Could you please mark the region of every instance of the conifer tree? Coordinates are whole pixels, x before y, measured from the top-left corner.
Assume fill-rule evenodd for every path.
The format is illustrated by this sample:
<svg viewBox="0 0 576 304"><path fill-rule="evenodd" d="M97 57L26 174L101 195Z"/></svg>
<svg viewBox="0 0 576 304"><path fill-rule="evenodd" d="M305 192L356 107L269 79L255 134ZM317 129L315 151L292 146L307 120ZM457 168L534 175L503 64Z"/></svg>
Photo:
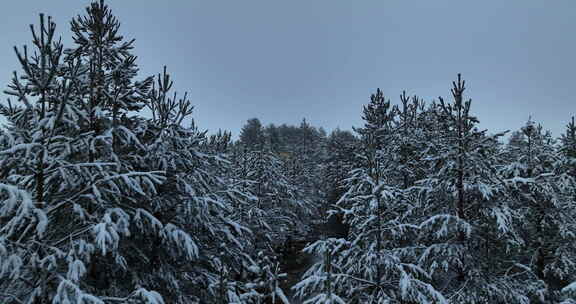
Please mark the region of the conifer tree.
<svg viewBox="0 0 576 304"><path fill-rule="evenodd" d="M515 264L502 254L516 248L521 241L518 234L516 223L519 213L514 210L503 186L499 181L494 167L498 162L498 151L494 148L497 143L496 139L500 134L489 136L476 128L478 121L471 113L471 100L464 101L465 83L459 75L457 81L453 83L452 95L455 101L448 103L441 97L438 104L432 104L430 109L435 115L434 121L428 130L430 141L423 156L424 164L427 169L426 176L417 182L413 189L419 197L419 218L417 224L419 228L418 244L423 247L417 261L434 277L434 286L438 289L453 303L478 303L504 301L508 303L527 303L527 297L521 289L521 282L507 271Z"/></svg>
<svg viewBox="0 0 576 304"><path fill-rule="evenodd" d="M425 103L416 96L408 97L404 90L400 97L401 104L397 108L397 118L395 122L394 142L397 149L393 154L398 156L396 162L399 164L397 176L398 182L402 189L406 189L413 185L415 181L422 177L423 172L420 167L420 162L419 153L424 150L427 142L424 137L424 129L420 120L425 108Z"/></svg>
<svg viewBox="0 0 576 304"><path fill-rule="evenodd" d="M248 120L246 124L242 129L240 135L240 143L244 145L247 149L254 150L259 150L264 149L266 142L265 132L259 119L254 118Z"/></svg>
<svg viewBox="0 0 576 304"><path fill-rule="evenodd" d="M55 37L55 24L41 15L39 28L32 27L33 41L35 52L30 53L26 47L15 50L25 76L15 74L7 93L17 97L22 106L8 102L8 106L2 106L2 113L11 125L3 137L3 162L10 165L4 170L1 182L4 191L2 197L0 243L2 259L2 277L1 290L15 302L44 303L65 303L69 302L100 303L107 299L139 299L148 303L163 303L160 295L135 284L124 290L116 290L114 278L103 278L109 266L125 270L127 253L121 247L122 240L131 235L130 225L134 220L132 210L124 205L156 193L156 188L164 179L163 172L140 170L115 157L110 136L113 127L103 125L96 134L94 128L89 128L94 112L89 111L83 88L95 77L86 66L84 58L63 56L63 46ZM124 130L118 140L119 147L136 142L134 133ZM101 2L92 4L86 18L95 18L96 7L103 8ZM133 77L132 73L122 69L118 76L128 82ZM131 97L135 94L145 93L148 86L144 85L125 95Z"/></svg>
<svg viewBox="0 0 576 304"><path fill-rule="evenodd" d="M571 120L566 126L566 131L561 137L562 150L565 154L566 155L573 158L576 157L576 124L573 116Z"/></svg>
<svg viewBox="0 0 576 304"><path fill-rule="evenodd" d="M350 132L337 129L331 133L326 142L324 147L327 155L324 160L321 177L324 196L324 201L321 205L320 215L325 217L325 226L323 230L327 237L340 237L345 238L348 233L348 225L343 223L343 215L338 213L328 215L328 210L332 209L340 199L348 190L344 182L347 177L349 172L354 168L357 160L355 156L359 148L357 144L359 140Z"/></svg>
<svg viewBox="0 0 576 304"><path fill-rule="evenodd" d="M576 253L571 245L574 241L575 229L573 222L574 212L574 180L572 174L571 158L568 145L558 150L550 132L544 131L541 125L537 125L530 119L519 133L515 141L509 144L510 162L503 167L502 174L505 179L516 202L516 209L521 211L523 223L521 231L524 240L519 263L525 265L525 281L532 284L526 284L528 293L534 300L544 303L555 303L561 300L561 289L574 279L574 267L572 262ZM568 125L568 135L571 129Z"/></svg>
<svg viewBox="0 0 576 304"><path fill-rule="evenodd" d="M54 39L55 24L41 16L40 29L33 29L35 52L31 53L25 48L16 52L25 76L15 76L7 91L18 98L19 105L9 102L0 109L9 122L9 127L0 139L2 170L0 181L0 298L7 303L98 303L121 302L146 303L181 303L222 301L216 289L220 278L227 277L227 300L252 294L256 289L240 271L256 263L247 253L245 240L250 231L235 220L235 207L250 199L226 174L228 163L218 152L209 151L206 135L193 127L182 127L182 121L191 114L192 107L186 97L169 96L171 81L166 72L158 77L158 86L152 87L151 77L139 82L133 80L136 75L135 57L129 54L133 42L125 43L119 34L119 23L105 4L100 0L89 5L86 16L77 17L72 23L76 47L64 53L62 44ZM153 114L153 119L144 119L132 114L147 105ZM255 302L248 297L245 303Z"/></svg>
<svg viewBox="0 0 576 304"><path fill-rule="evenodd" d="M338 203L337 209L330 213L341 212L350 229L347 239L329 239L319 241L305 249L322 255L323 259L310 269L296 288L300 294L314 294L318 292L322 300L332 299L349 303L380 303L410 301L421 303L432 301L445 302L445 298L427 282L428 277L424 269L413 263L414 257L406 250L397 250L398 243L413 226L407 222L403 213L409 203L403 199L403 192L390 177L397 168L388 152L393 151L396 111L384 97L381 90L371 96L371 101L364 109L365 127L357 130L362 139L362 148L358 154L359 166L350 172L350 177L346 179L347 192Z"/></svg>

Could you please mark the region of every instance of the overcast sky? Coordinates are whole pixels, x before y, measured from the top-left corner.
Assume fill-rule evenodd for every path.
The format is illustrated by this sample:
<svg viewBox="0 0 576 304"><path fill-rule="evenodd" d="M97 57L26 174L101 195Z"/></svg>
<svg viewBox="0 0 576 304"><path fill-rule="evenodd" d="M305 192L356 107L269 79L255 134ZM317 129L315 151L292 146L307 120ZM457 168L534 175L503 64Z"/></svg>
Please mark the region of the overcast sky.
<svg viewBox="0 0 576 304"><path fill-rule="evenodd" d="M165 64L173 75L178 91L188 91L195 106L194 119L201 128L214 131L220 128L230 130L236 135L247 119L257 117L264 123L299 123L304 117L313 124L330 130L337 127L345 129L361 124L361 107L370 100L369 95L378 87L396 103L402 90L419 95L429 101L438 96L449 97L452 81L460 71L467 81L474 112L481 119L481 126L494 132L521 127L530 115L558 136L576 109L573 91L576 68L576 0L537 1L527 0L437 1L346 1L342 0L148 1L107 1L123 24L121 31L127 37L136 39L136 51L143 76L158 73ZM1 41L0 46L0 80L4 89L13 70L18 69L12 49L14 45L30 44L29 24L36 23L40 12L53 16L64 39L69 45L69 19L82 12L89 1L62 1L19 0L3 3L0 12Z"/></svg>

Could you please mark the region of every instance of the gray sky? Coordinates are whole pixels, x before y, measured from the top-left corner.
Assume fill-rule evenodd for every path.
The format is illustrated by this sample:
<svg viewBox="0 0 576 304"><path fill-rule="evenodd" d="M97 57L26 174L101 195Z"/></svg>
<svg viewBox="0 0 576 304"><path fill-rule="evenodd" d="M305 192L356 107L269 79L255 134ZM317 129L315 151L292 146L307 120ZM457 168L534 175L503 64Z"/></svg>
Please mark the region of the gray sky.
<svg viewBox="0 0 576 304"><path fill-rule="evenodd" d="M188 91L196 108L194 118L201 128L214 131L219 128L231 130L236 135L247 119L257 116L264 123L299 123L304 117L313 124L330 130L336 127L347 129L361 124L361 106L369 101L369 95L379 86L395 103L403 89L429 100L438 96L449 97L452 82L460 71L467 81L474 112L481 119L481 126L493 132L520 128L530 115L558 136L575 111L573 92L576 63L576 0L537 1L528 0L438 1L253 0L237 1L107 1L123 24L121 32L127 37L136 39L135 49L143 76L160 72L164 64L171 71L178 91ZM82 12L89 1L59 1L19 0L4 2L0 14L0 27L3 33L0 48L0 81L4 88L17 67L12 45L30 44L29 23L36 23L40 12L53 16L65 41L69 42L69 19Z"/></svg>

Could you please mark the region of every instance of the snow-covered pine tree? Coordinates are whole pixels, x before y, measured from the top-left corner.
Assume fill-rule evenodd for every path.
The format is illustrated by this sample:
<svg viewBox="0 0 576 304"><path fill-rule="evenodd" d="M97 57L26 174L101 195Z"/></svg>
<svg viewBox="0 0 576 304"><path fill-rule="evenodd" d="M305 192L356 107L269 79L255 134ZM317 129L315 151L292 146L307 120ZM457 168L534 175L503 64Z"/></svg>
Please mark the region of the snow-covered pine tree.
<svg viewBox="0 0 576 304"><path fill-rule="evenodd" d="M327 157L323 161L328 164L325 175L329 177L328 178L336 183L345 179L349 171L353 168L356 152L354 152L359 145L359 140L351 131L347 131L336 129L330 133L326 140L324 147L322 148L326 150Z"/></svg>
<svg viewBox="0 0 576 304"><path fill-rule="evenodd" d="M311 207L308 199L290 176L286 172L285 160L271 150L269 145L247 147L242 143L234 149L233 164L235 168L234 179L242 190L250 194L248 204L236 209L236 218L253 232L249 239L249 246L248 251L256 266L251 268L255 274L253 284L257 289L253 298L261 300L284 297L284 291L270 282L278 282L283 275L278 267L279 258L286 240L296 238L305 234L307 228L307 221L311 213Z"/></svg>
<svg viewBox="0 0 576 304"><path fill-rule="evenodd" d="M325 139L319 130L311 125L304 118L299 127L299 144L294 148L295 156L304 166L304 175L302 183L305 188L306 186L315 188L314 181L309 179L315 179L313 175L317 171L315 167L320 163L321 148Z"/></svg>
<svg viewBox="0 0 576 304"><path fill-rule="evenodd" d="M348 226L343 223L343 214L335 214L328 216L327 212L333 207L348 190L344 184L344 180L348 177L348 173L355 167L357 149L359 149L358 140L351 131L343 131L336 128L327 139L323 148L327 157L324 157L321 169L322 191L324 194L323 202L320 207L321 208L320 215L325 218L323 232L329 237L345 238L348 232Z"/></svg>
<svg viewBox="0 0 576 304"><path fill-rule="evenodd" d="M133 45L135 40L125 40L120 33L120 23L103 0L93 2L86 9L86 15L74 18L71 22L71 28L75 45L70 49L66 50L66 61L80 61L85 74L78 83L76 90L81 100L81 105L88 116L82 126L85 130L93 131L92 139L90 143L93 148L89 151L90 160L97 158L109 148L116 152L123 147L121 141L125 141L132 136L126 129L120 126L121 118L125 118L128 112L141 110L146 104L145 97L152 82L152 77L148 77L141 81L134 81L138 71L136 63L136 56L132 54ZM111 142L111 148L100 147L105 139Z"/></svg>
<svg viewBox="0 0 576 304"><path fill-rule="evenodd" d="M371 101L364 109L365 127L357 130L362 138L362 147L359 153L359 166L350 172L351 176L346 181L347 193L341 198L336 209L330 213L340 212L344 214L345 221L350 227L348 238L339 240L333 239L321 240L309 246L306 250L320 254L322 259L307 272L302 280L295 288L300 295L311 298L310 301L321 299L325 301L344 301L348 303L396 303L407 302L426 303L433 301L440 303L446 302L442 295L426 282L427 276L426 272L411 261L415 260L410 250L398 249L398 243L408 231L416 228L405 221L404 212L409 202L403 199L403 191L395 183L392 177L397 169L394 156L388 154L395 149L394 135L396 131L393 127L397 112L384 97L382 91L378 90L371 97Z"/></svg>
<svg viewBox="0 0 576 304"><path fill-rule="evenodd" d="M236 208L241 206L248 197L230 177L230 164L222 150L228 145L229 135L222 133L210 139L192 123L188 128L182 124L192 112L193 108L185 93L183 97L171 93L172 81L165 68L148 95L149 101L148 105L153 119L141 119L133 121L133 128L139 139L144 151L143 156L144 162L149 168L166 172L166 181L158 187L157 193L135 207L138 221L134 227L141 234L129 239L130 246L135 254L130 261L138 262L138 257L144 256L148 258L147 265L134 266L131 270L132 277L140 284L152 287L160 292L171 303L219 303L236 299L247 293L253 292L253 288L246 286L241 270L255 263L245 254L246 238L251 232L235 220ZM192 250L189 255L177 250L179 241ZM166 239L155 235L158 230L168 230Z"/></svg>
<svg viewBox="0 0 576 304"><path fill-rule="evenodd" d="M278 241L283 241L289 235L301 235L306 231L305 222L306 218L310 216L311 209L310 202L303 192L285 172L285 167L282 160L270 150L250 151L247 156L249 165L247 176L252 183L250 191L257 197L255 208L264 214L258 218L258 226L269 230L266 237Z"/></svg>
<svg viewBox="0 0 576 304"><path fill-rule="evenodd" d="M315 242L304 249L304 252L321 259L321 262L314 263L305 273L303 279L294 286L295 296L305 299L303 303L308 304L340 304L347 303L346 298L340 295L344 294L340 284L346 284L345 278L340 273L337 262L332 259L338 255L343 246L347 244L346 240L342 238L325 238Z"/></svg>
<svg viewBox="0 0 576 304"><path fill-rule="evenodd" d="M165 98L170 86L165 74L159 81L159 87L148 94L150 81L131 82L137 71L128 47L117 35L118 23L103 2L95 2L87 10L88 16L78 18L74 27L80 46L67 52L66 60L61 60L62 46L53 40L55 25L41 18L41 30L33 34L37 54L29 58L26 50L17 53L26 77L16 77L7 92L19 98L23 107L11 103L1 108L11 125L2 136L2 190L0 245L2 277L0 286L3 302L95 303L133 301L140 299L142 303L163 303L162 296L171 303L221 301L214 291L224 265L229 274L227 299L253 293L254 289L235 270L255 264L244 252L242 240L249 231L231 219L235 214L231 201L240 202L247 197L219 174L228 163L216 154L206 154L204 133L180 125L192 109L187 99ZM128 116L129 112L147 104L158 115L149 120ZM150 292L143 288L154 288L159 292Z"/></svg>
<svg viewBox="0 0 576 304"><path fill-rule="evenodd" d="M562 298L561 289L574 280L576 251L573 246L576 230L576 226L573 220L575 216L575 182L573 172L574 160L570 153L571 143L568 137L564 137L563 146L558 149L549 131L545 131L530 119L507 148L507 153L510 157L508 163L502 167L501 174L516 202L515 209L522 213L521 234L524 240L518 263L525 268L517 274L523 276L526 283L526 290L533 300L543 303L558 303ZM570 124L566 136L570 136Z"/></svg>
<svg viewBox="0 0 576 304"><path fill-rule="evenodd" d="M2 106L2 113L10 123L1 140L3 169L2 180L0 246L1 281L0 286L3 302L25 303L101 303L108 300L139 300L143 303L163 303L161 296L135 284L128 289L119 290L114 276L108 277L112 269L127 271L126 252L122 250L121 241L132 234L130 228L134 213L128 205L155 193L157 185L164 181L163 173L136 169L114 157L111 140L112 126L103 126L98 130L88 127L93 122L85 89L94 77L82 56L69 56L63 61L63 46L55 37L55 24L41 15L39 28L32 27L34 53L25 48L15 50L24 75L15 74L7 93L16 96L21 105L10 103ZM123 99L136 99L146 93L147 84L130 86L135 71L120 69L118 75L124 84ZM135 136L126 128L115 122L114 128L123 128L118 140L118 146L137 146ZM102 8L102 3L93 3L86 19L96 18L94 8ZM103 80L98 88L112 80Z"/></svg>
<svg viewBox="0 0 576 304"><path fill-rule="evenodd" d="M307 299L305 303L345 303L345 301L336 294L338 290L332 268L338 266L333 261L332 257L338 254L341 245L346 243L344 238L348 235L349 226L343 222L343 214L339 213L327 214L347 191L346 186L342 184L354 166L358 147L358 140L351 132L338 129L333 131L325 141L322 149L324 155L321 159L320 171L320 184L323 202L318 207L320 216L323 220L316 228L315 234L319 234L320 240L303 250L315 259L320 259L324 262L313 264L304 279L293 288L296 292L295 296Z"/></svg>
<svg viewBox="0 0 576 304"><path fill-rule="evenodd" d="M419 199L418 222L413 223L419 227L417 244L420 248L419 263L433 277L435 288L441 291L451 303L496 303L504 301L508 303L528 303L528 299L524 292L522 282L509 272L516 262L507 255L521 244L516 225L520 215L511 202L498 178L494 167L498 163L497 135L489 136L477 129L478 119L471 114L471 100L464 101L465 83L458 74L458 80L453 83L452 94L455 102L449 103L440 98L440 102L431 104L429 110L435 117L427 129L429 142L422 156L422 164L427 170L425 177L417 182L412 189Z"/></svg>
<svg viewBox="0 0 576 304"><path fill-rule="evenodd" d="M231 151L232 145L231 136L232 138L231 132L227 131L222 131L220 128L217 133L210 136L208 141L206 144L207 151L217 152L218 153L227 154Z"/></svg>
<svg viewBox="0 0 576 304"><path fill-rule="evenodd" d="M422 121L426 120L421 118L425 108L425 104L421 99L416 96L408 97L404 90L400 97L401 104L396 108L397 116L394 127L396 130L394 134L396 145L397 150L392 154L397 156L398 170L397 174L398 184L402 189L406 189L413 185L424 173L420 165L420 152L425 150L427 140L424 138L425 129L422 125Z"/></svg>
<svg viewBox="0 0 576 304"><path fill-rule="evenodd" d="M307 221L303 223L308 226L318 222L319 213L325 193L323 193L322 182L322 162L325 157L323 147L325 140L325 134L321 133L318 129L312 126L304 118L297 129L298 139L297 144L291 148L290 158L286 158L285 166L288 177L293 181L295 186L301 191L303 196L312 204L313 211L313 215L307 218Z"/></svg>

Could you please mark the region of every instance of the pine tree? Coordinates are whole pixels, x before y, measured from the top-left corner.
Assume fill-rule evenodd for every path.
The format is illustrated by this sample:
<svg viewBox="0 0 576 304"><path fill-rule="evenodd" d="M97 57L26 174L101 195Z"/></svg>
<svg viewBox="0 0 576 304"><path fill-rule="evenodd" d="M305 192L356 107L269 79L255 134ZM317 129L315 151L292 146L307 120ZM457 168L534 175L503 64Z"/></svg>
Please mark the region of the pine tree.
<svg viewBox="0 0 576 304"><path fill-rule="evenodd" d="M419 153L425 149L427 141L424 137L424 128L419 120L426 121L421 117L424 112L425 107L425 103L416 96L408 97L404 90L400 97L401 105L396 107L397 117L394 127L395 128L394 139L396 150L390 155L397 155L396 163L400 164L397 175L398 183L402 189L406 189L414 185L414 182L420 178L425 173L421 170Z"/></svg>
<svg viewBox="0 0 576 304"><path fill-rule="evenodd" d="M245 175L249 181L249 190L255 197L255 204L249 213L252 213L251 217L257 221L255 229L263 229L262 237L269 238L266 242L274 240L277 242L285 239L288 235L295 234L303 234L306 228L304 222L310 211L310 204L301 189L298 188L295 183L285 172L285 167L282 162L273 152L265 150L247 152L245 164L247 165Z"/></svg>
<svg viewBox="0 0 576 304"><path fill-rule="evenodd" d="M26 49L16 51L25 76L15 76L8 90L22 105L8 104L0 109L11 125L0 137L2 172L0 183L0 296L3 301L35 303L97 303L112 302L163 303L222 302L217 286L223 276L228 281L226 299L235 298L253 294L256 288L241 270L256 264L246 248L250 230L235 220L236 208L251 199L229 175L229 161L216 150L225 145L226 136L210 144L203 131L180 125L193 109L188 99L169 95L172 83L166 72L159 76L157 86L152 87L151 77L142 82L133 81L137 71L133 57L129 53L132 42L124 43L118 33L119 24L106 5L101 1L92 3L84 16L72 22L77 47L67 51L64 59L62 44L54 40L55 24L41 17L40 31L33 31L36 52L31 57ZM152 120L129 115L147 105L153 114Z"/></svg>
<svg viewBox="0 0 576 304"><path fill-rule="evenodd" d="M264 130L261 123L258 118L254 118L248 120L246 124L242 129L240 135L240 143L250 150L259 150L263 149L266 143L266 139Z"/></svg>
<svg viewBox="0 0 576 304"><path fill-rule="evenodd" d="M9 103L1 109L11 126L3 136L3 163L7 164L0 182L4 190L2 198L0 241L2 268L11 272L2 271L1 294L10 294L11 300L32 303L63 303L69 301L100 303L108 298L141 299L148 303L163 303L160 295L136 285L122 291L115 289L114 278L104 278L109 266L125 270L127 252L122 250L121 241L131 235L132 210L124 205L156 193L156 188L164 179L163 172L136 169L114 156L111 141L112 126L102 126L97 135L92 129L82 127L90 125L91 113L85 103L83 88L93 78L81 57L67 57L64 61L62 44L55 40L55 24L41 15L39 29L32 28L35 51L31 56L26 47L16 53L25 76L19 77L16 73L7 93L17 96L23 107ZM118 123L114 128L124 129L117 141L120 147L132 144L135 140L132 133ZM123 72L118 77L129 80L134 76ZM99 3L92 5L87 14L93 14ZM146 94L147 85L142 85L138 93Z"/></svg>
<svg viewBox="0 0 576 304"><path fill-rule="evenodd" d="M471 100L464 101L465 83L459 75L457 81L453 83L452 95L455 102L447 103L441 97L438 104L432 103L429 111L436 116L426 131L430 140L422 156L422 165L427 168L426 177L416 182L416 186L412 188L418 198L418 220L415 224L419 226L418 243L422 248L418 258L419 265L434 277L434 286L438 289L453 303L479 303L505 301L509 303L526 303L528 299L521 289L522 285L509 271L514 265L505 254L518 247L521 240L518 234L516 223L519 216L511 204L504 187L499 181L494 167L498 162L497 138L500 134L489 136L476 128L478 121L471 113Z"/></svg>
<svg viewBox="0 0 576 304"><path fill-rule="evenodd" d="M251 271L252 285L256 288L251 301L263 301L267 299L281 299L285 297L284 290L278 286L281 278L285 276L280 267L280 262L286 241L305 235L308 229L307 221L311 213L311 207L308 199L290 176L285 171L286 167L284 161L268 147L261 150L240 147L240 151L235 151L234 162L235 171L233 175L241 190L249 194L247 204L236 208L238 221L250 229L252 233L246 240L248 244L247 253L253 261L254 265L246 267Z"/></svg>
<svg viewBox="0 0 576 304"><path fill-rule="evenodd" d="M152 286L172 303L206 302L214 303L252 292L253 288L245 286L241 270L254 263L247 254L245 239L250 235L249 229L236 220L236 208L246 204L248 194L242 192L230 175L231 167L224 150L229 144L229 133L221 133L211 137L197 129L193 122L187 128L181 124L192 112L192 106L185 93L180 99L176 94L171 95L172 81L165 68L150 93L148 105L153 118L139 122L135 127L146 152L145 162L149 167L166 172L166 181L160 186L156 195L141 203L138 216L145 223L151 224L153 229L148 229L143 225L137 226L144 232L164 229L172 231L172 236L166 240L152 236L132 240L140 253L152 257L146 268L133 267L132 274L142 283ZM179 239L192 250L190 255L184 256L176 250Z"/></svg>
<svg viewBox="0 0 576 304"><path fill-rule="evenodd" d="M269 124L265 129L265 135L267 139L269 145L272 151L278 153L284 150L285 149L282 144L280 136L278 129L274 124Z"/></svg>
<svg viewBox="0 0 576 304"><path fill-rule="evenodd" d="M329 213L341 212L350 229L347 239L336 239L321 240L305 249L322 255L323 259L310 269L296 288L301 295L320 293L315 299L326 299L343 300L349 303L383 303L409 301L423 303L431 301L445 303L445 298L427 282L428 277L425 271L412 262L414 258L408 250L398 249L399 243L414 226L407 222L403 212L409 207L409 202L403 198L403 192L390 177L397 168L388 152L393 151L394 147L395 120L397 112L384 97L381 90L371 96L371 101L364 109L365 128L357 129L362 139L362 147L359 153L359 166L350 172L350 177L346 179L347 193L338 201L337 209Z"/></svg>
<svg viewBox="0 0 576 304"><path fill-rule="evenodd" d="M336 213L328 215L328 211L334 207L341 198L348 190L344 182L347 177L349 172L355 167L357 159L355 156L358 152L358 139L350 132L337 129L331 133L326 142L324 148L328 157L324 157L324 162L321 169L322 175L321 177L324 196L324 201L321 205L321 210L320 214L326 218L323 230L327 237L331 237L346 238L349 229L348 225L343 223L343 218L342 214Z"/></svg>
<svg viewBox="0 0 576 304"><path fill-rule="evenodd" d="M566 155L573 158L576 157L576 124L573 116L571 120L566 126L566 133L561 135L562 150Z"/></svg>
<svg viewBox="0 0 576 304"><path fill-rule="evenodd" d="M516 209L521 211L523 220L522 233L524 244L520 261L528 271L524 274L526 282L531 282L527 291L535 301L546 303L555 303L559 301L561 296L560 290L573 280L574 267L572 263L575 253L571 246L576 227L572 224L574 205L574 180L571 174L571 157L566 149L557 150L555 142L550 133L543 131L542 127L529 120L519 133L515 141L508 145L510 160L503 168L502 175L505 179L516 202Z"/></svg>

